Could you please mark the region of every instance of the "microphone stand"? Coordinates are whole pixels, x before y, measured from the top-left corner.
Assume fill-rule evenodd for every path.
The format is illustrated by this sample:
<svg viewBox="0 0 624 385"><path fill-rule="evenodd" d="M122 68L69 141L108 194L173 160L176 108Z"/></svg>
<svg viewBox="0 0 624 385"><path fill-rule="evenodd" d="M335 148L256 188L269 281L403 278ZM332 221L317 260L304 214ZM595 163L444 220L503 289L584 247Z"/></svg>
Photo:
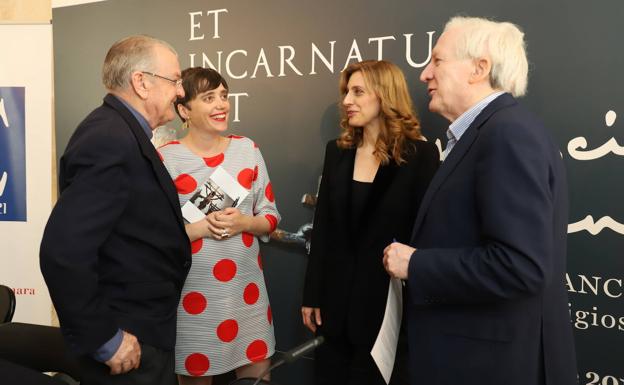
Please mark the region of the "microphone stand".
<svg viewBox="0 0 624 385"><path fill-rule="evenodd" d="M289 363L295 361L309 351L313 350L324 342L324 336L319 336L298 346L293 349L289 351L284 353L283 357L279 359L271 365L261 373L253 384L254 385L258 385L264 376L270 372L277 367L282 365L287 362Z"/></svg>

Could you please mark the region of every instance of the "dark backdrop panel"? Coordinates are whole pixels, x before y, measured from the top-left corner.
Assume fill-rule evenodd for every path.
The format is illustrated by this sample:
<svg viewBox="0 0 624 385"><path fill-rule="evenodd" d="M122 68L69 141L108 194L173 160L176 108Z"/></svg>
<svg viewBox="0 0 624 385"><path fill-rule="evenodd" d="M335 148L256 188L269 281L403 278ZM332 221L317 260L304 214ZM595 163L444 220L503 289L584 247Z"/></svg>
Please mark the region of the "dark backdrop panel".
<svg viewBox="0 0 624 385"><path fill-rule="evenodd" d="M484 16L518 23L526 33L531 68L528 94L522 101L543 118L557 140L568 168L571 201L569 259L567 286L571 298L570 311L575 326L581 383L624 385L624 372L622 368L624 323L623 294L624 207L619 203L624 190L621 172L623 151L619 144L624 144L622 118L616 118L624 103L622 74L624 52L621 48L623 2L615 0L594 3L576 0L506 2L491 0L450 0L390 1L364 0L297 2L282 0L252 0L224 1L113 0L54 10L57 151L61 154L71 133L82 118L100 102L105 91L100 82L100 70L106 51L115 40L130 34L145 33L167 40L179 51L181 66L201 65L203 54L216 66L221 51L221 72L227 77L232 93L247 93L237 102L238 121L230 123L230 132L253 138L264 152L279 208L284 218L280 228L295 230L312 219L312 211L299 202L303 193L314 192L322 165L324 143L338 134L337 85L338 74L354 51L354 40L363 60L378 58L378 37L395 37L383 42L382 57L398 64L405 72L428 139L443 138L447 123L426 110L425 86L418 81L420 69L410 65L407 55L415 64L426 61L429 51L429 32L436 40L448 18L457 14ZM278 349L287 350L310 336L301 326L299 308L306 258L303 248L272 243L263 247L266 278L273 308ZM310 384L311 368L309 360L276 371L275 378L284 385ZM613 140L605 155L582 161L577 154L598 148ZM583 136L588 146L568 151L568 142ZM333 65L332 71L313 53L313 43ZM211 10L228 9L218 14L218 38L214 38L215 18ZM292 62L301 75L280 59L280 53L287 58L293 52ZM590 214L598 226L580 222ZM406 56L406 34L410 34L411 49ZM266 62L252 78L258 60ZM192 13L202 13L192 20Z"/></svg>

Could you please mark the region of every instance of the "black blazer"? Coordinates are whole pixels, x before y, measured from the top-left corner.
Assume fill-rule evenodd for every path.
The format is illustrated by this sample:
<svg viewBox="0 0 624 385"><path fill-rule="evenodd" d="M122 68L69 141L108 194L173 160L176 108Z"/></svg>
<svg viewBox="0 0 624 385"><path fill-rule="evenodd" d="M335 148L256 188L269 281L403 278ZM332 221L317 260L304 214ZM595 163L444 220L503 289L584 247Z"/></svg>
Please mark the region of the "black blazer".
<svg viewBox="0 0 624 385"><path fill-rule="evenodd" d="M71 138L60 162L59 173L60 197L51 214L44 232L40 253L40 266L58 314L63 334L73 350L80 354L92 353L115 334L119 328L136 335L140 342L164 349L172 349L175 344L176 311L182 286L191 263L190 243L185 231L175 187L149 139L132 113L114 95L107 95L102 106L96 109L80 124Z"/></svg>
<svg viewBox="0 0 624 385"><path fill-rule="evenodd" d="M323 324L320 333L330 335L347 333L351 342L365 346L372 346L379 330L384 314L389 282L389 277L383 268L383 249L394 240L406 242L409 238L413 222L422 197L439 163L439 153L434 144L423 141L409 142L405 158L406 162L399 166L394 161L380 166L374 179L365 214L358 229L354 232L351 228L351 189L356 149L338 149L335 139L327 143L323 172L315 214L311 248L305 282L303 306L320 307Z"/></svg>
<svg viewBox="0 0 624 385"><path fill-rule="evenodd" d="M408 279L409 304L408 308L411 382L415 384L516 385L568 385L576 383L575 355L565 282L568 211L567 187L564 166L560 153L544 126L509 94L503 94L489 104L466 131L439 169L426 193L416 220L411 244L418 249L410 260Z"/></svg>

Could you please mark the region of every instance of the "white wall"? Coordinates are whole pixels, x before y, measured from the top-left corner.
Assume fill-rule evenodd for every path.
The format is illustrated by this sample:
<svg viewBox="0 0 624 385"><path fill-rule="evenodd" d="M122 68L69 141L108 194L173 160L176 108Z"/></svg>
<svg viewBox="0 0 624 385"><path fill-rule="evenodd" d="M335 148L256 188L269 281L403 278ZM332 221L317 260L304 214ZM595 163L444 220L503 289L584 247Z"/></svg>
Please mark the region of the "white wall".
<svg viewBox="0 0 624 385"><path fill-rule="evenodd" d="M52 0L51 2L52 8L62 7L69 6L78 5L88 3L104 1L106 0Z"/></svg>

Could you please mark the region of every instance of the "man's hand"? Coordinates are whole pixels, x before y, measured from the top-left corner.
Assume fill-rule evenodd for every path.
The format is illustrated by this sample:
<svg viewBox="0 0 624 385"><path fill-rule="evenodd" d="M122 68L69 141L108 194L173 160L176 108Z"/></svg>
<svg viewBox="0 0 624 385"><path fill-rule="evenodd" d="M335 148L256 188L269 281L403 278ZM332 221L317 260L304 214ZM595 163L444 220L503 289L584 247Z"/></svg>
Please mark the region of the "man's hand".
<svg viewBox="0 0 624 385"><path fill-rule="evenodd" d="M111 359L110 359L104 363L111 368L110 375L115 375L129 372L131 370L139 368L141 355L141 348L136 337L128 332L123 331L123 338L121 344Z"/></svg>
<svg viewBox="0 0 624 385"><path fill-rule="evenodd" d="M411 256L416 249L406 245L396 242L392 243L384 249L383 263L386 270L391 277L406 280L408 277L408 273L409 263Z"/></svg>

